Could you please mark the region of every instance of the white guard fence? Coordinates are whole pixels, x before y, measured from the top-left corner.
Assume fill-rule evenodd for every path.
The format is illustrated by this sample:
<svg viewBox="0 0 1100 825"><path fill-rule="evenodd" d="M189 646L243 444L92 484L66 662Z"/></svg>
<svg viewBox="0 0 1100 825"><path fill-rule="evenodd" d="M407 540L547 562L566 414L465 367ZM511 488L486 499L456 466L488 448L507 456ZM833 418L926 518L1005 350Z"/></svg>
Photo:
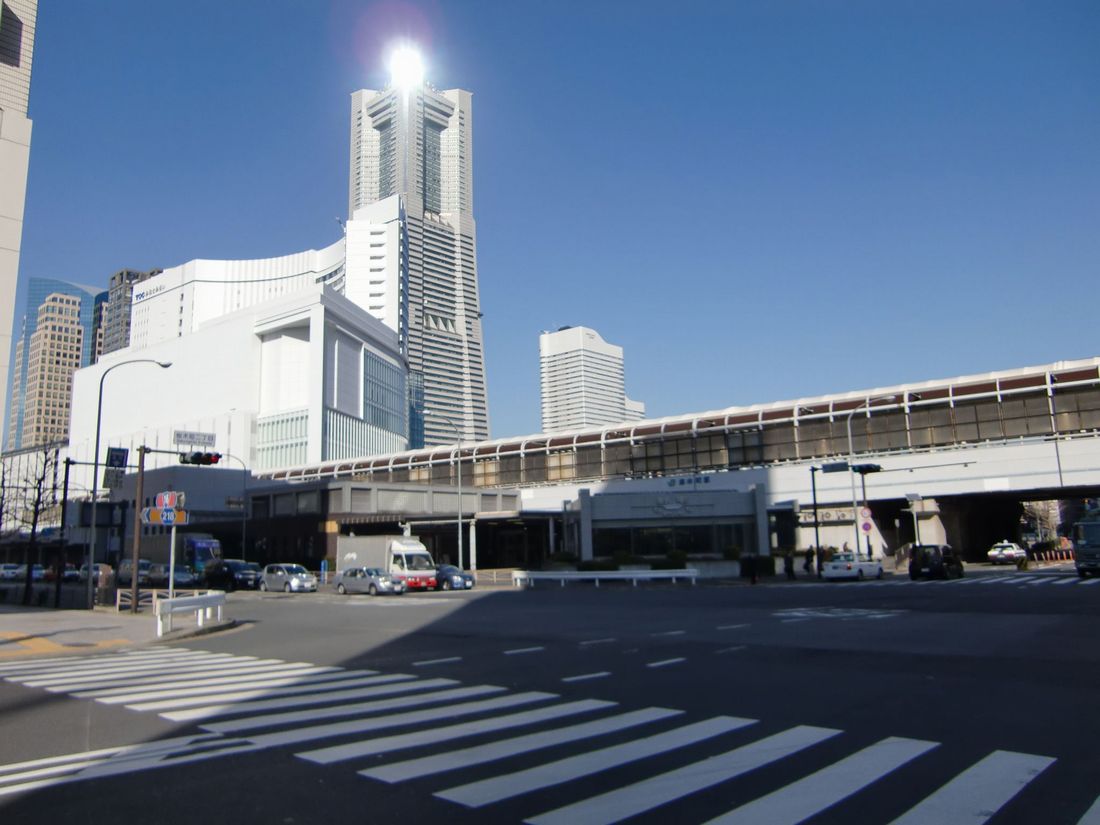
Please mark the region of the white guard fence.
<svg viewBox="0 0 1100 825"><path fill-rule="evenodd" d="M530 571L516 570L511 574L514 587L533 587L536 581L557 581L563 588L567 581L593 581L598 588L601 581L631 581L635 588L639 581L671 580L673 584L680 580L688 580L695 585L699 570L692 568L674 570L635 570L589 571L566 570L560 571Z"/></svg>
<svg viewBox="0 0 1100 825"><path fill-rule="evenodd" d="M216 617L216 621L221 622L223 617L223 609L226 600L224 591L208 591L202 595L195 595L182 597L154 599L154 609L156 616L158 638L172 630L172 616L177 613L194 613L198 626L202 627Z"/></svg>

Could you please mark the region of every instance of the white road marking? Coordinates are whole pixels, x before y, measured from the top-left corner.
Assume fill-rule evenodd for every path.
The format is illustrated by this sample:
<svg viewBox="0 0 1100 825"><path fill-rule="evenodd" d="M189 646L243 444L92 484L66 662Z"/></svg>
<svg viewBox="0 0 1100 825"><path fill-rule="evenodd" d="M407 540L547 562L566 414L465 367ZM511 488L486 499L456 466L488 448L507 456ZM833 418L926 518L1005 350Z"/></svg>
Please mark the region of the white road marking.
<svg viewBox="0 0 1100 825"><path fill-rule="evenodd" d="M744 628L750 625L747 623L743 623L739 624L736 624L717 626L716 627L717 630L728 630L739 629Z"/></svg>
<svg viewBox="0 0 1100 825"><path fill-rule="evenodd" d="M105 704L121 704L161 699L169 697L179 700L186 698L201 698L216 693L218 686L207 686L201 683L201 676L197 675L192 687L165 691L157 686L148 691L136 693L131 692L112 694L95 698L99 702ZM246 681L231 683L227 687L231 689L262 689L299 684L311 675L327 675L334 671L331 667L321 669L296 669L255 676Z"/></svg>
<svg viewBox="0 0 1100 825"><path fill-rule="evenodd" d="M1063 585L1068 584L1075 583L1079 581L1078 577L1065 577L1063 578L1059 578L1053 582L1056 585Z"/></svg>
<svg viewBox="0 0 1100 825"><path fill-rule="evenodd" d="M1100 825L1100 798L1098 798L1085 814L1078 822L1077 825Z"/></svg>
<svg viewBox="0 0 1100 825"><path fill-rule="evenodd" d="M891 825L923 825L930 822L939 825L978 825L984 823L1040 773L1055 762L1055 758L1005 751L995 751L947 783L895 821Z"/></svg>
<svg viewBox="0 0 1100 825"><path fill-rule="evenodd" d="M70 683L77 685L83 683L93 683L129 677L139 678L143 675L159 673L185 672L193 668L226 664L234 665L238 663L233 656L227 654L198 659L144 662L132 664L98 666L94 669L76 668L47 674L8 676L7 680L33 687L46 687L57 684ZM241 660L239 664L243 666L252 660L251 656L248 660Z"/></svg>
<svg viewBox="0 0 1100 825"><path fill-rule="evenodd" d="M684 767L524 820L533 825L559 825L582 822L586 825L617 822L754 770L819 743L840 733L834 729L800 726Z"/></svg>
<svg viewBox="0 0 1100 825"><path fill-rule="evenodd" d="M707 825L794 825L826 809L857 792L910 761L938 746L937 742L891 737L880 741L827 767L731 811L710 821Z"/></svg>
<svg viewBox="0 0 1100 825"><path fill-rule="evenodd" d="M682 714L684 711L662 708L647 708L602 719L449 752L363 770L359 774L387 782L394 783L493 761L561 744L619 731Z"/></svg>
<svg viewBox="0 0 1100 825"><path fill-rule="evenodd" d="M352 682L355 688L346 683L297 686L283 690L260 690L200 697L182 702L167 700L125 706L129 709L140 711L172 711L159 714L170 721L184 721L217 716L293 707L385 695L458 685L453 679L434 679L419 681L407 674L366 677Z"/></svg>
<svg viewBox="0 0 1100 825"><path fill-rule="evenodd" d="M666 637L684 635L687 631L679 630L668 631L651 633L651 637Z"/></svg>
<svg viewBox="0 0 1100 825"><path fill-rule="evenodd" d="M284 731L252 737L252 741L262 748L309 741L324 738L365 733L391 727L443 720L462 715L468 715L557 698L555 694L540 692L527 692L486 700L439 707L430 709L330 724L291 729ZM204 726L206 730L217 726Z"/></svg>
<svg viewBox="0 0 1100 825"><path fill-rule="evenodd" d="M1081 581L1080 584L1084 586L1100 584L1100 578L1093 577L1087 580Z"/></svg>
<svg viewBox="0 0 1100 825"><path fill-rule="evenodd" d="M201 654L201 652L183 651L171 649L150 652L146 651L101 655L87 657L71 656L53 659L40 659L0 664L0 676L15 674L27 676L38 673L43 675L54 672L72 671L76 672L108 666L119 667L143 662L177 660Z"/></svg>
<svg viewBox="0 0 1100 825"><path fill-rule="evenodd" d="M579 646L584 646L604 644L612 643L617 641L617 639L612 637L610 638L606 638L587 640L579 642Z"/></svg>
<svg viewBox="0 0 1100 825"><path fill-rule="evenodd" d="M388 688L388 698L348 704L244 717L227 721L210 723L202 726L204 730L221 733L238 733L259 728L291 725L303 722L311 722L342 717L369 714L381 711L406 708L429 704L501 693L506 688L490 685L476 685L444 689L409 695L403 692L399 695L393 696L397 691L392 687ZM372 690L387 690L386 688L376 688Z"/></svg>
<svg viewBox="0 0 1100 825"><path fill-rule="evenodd" d="M426 730L377 738L295 754L300 758L320 764L328 764L339 761L449 741L455 739L520 726L538 723L563 717L613 707L617 703L598 700L581 700L507 715Z"/></svg>
<svg viewBox="0 0 1100 825"><path fill-rule="evenodd" d="M715 651L715 654L720 654L736 652L746 649L747 645L738 645L720 649Z"/></svg>
<svg viewBox="0 0 1100 825"><path fill-rule="evenodd" d="M144 682L134 685L104 689L70 691L71 695L78 698L124 697L124 701L134 700L135 696L152 690L165 692L177 698L194 689L197 682L193 679L159 683ZM351 671L338 670L330 672L301 676L277 672L269 674L273 679L289 679L294 684L316 684L342 681L375 674L375 671ZM221 691L233 691L241 689L241 684L259 679L266 685L270 684L266 679L266 674L231 675L202 679L202 687L206 696Z"/></svg>
<svg viewBox="0 0 1100 825"><path fill-rule="evenodd" d="M607 677L611 675L611 673L607 671L601 671L586 674L582 674L568 677L563 677L560 681L568 683L584 681Z"/></svg>
<svg viewBox="0 0 1100 825"><path fill-rule="evenodd" d="M652 662L646 664L646 668L658 668L680 663L686 661L686 658L682 657L673 658Z"/></svg>
<svg viewBox="0 0 1100 825"><path fill-rule="evenodd" d="M531 647L507 650L503 651L504 655L517 655L538 652L545 650L545 647L541 646L533 646Z"/></svg>
<svg viewBox="0 0 1100 825"><path fill-rule="evenodd" d="M458 656L450 657L413 662L413 666L418 667L439 664L457 662L462 660L462 657Z"/></svg>
<svg viewBox="0 0 1100 825"><path fill-rule="evenodd" d="M517 772L494 777L438 792L435 796L470 807L478 807L540 789L556 785L585 776L699 742L755 723L755 720L732 717L717 717L645 738L570 757Z"/></svg>

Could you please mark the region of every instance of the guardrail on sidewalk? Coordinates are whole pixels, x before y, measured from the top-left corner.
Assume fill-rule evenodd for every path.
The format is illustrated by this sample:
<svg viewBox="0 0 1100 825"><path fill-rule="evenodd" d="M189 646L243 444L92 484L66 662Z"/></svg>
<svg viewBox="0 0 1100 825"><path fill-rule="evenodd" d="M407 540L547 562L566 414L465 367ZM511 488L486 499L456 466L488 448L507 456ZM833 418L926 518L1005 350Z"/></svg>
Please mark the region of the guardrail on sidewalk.
<svg viewBox="0 0 1100 825"><path fill-rule="evenodd" d="M698 575L698 570L693 568L674 570L626 570L604 571L531 571L515 570L512 574L513 587L533 587L536 580L558 581L563 588L567 581L593 581L598 589L601 581L631 581L635 588L639 580L646 581L669 579L674 583L679 579L689 579L694 586Z"/></svg>
<svg viewBox="0 0 1100 825"><path fill-rule="evenodd" d="M226 600L224 591L208 591L203 595L157 599L153 600L157 623L157 638L172 630L172 616L176 613L195 612L198 627L202 627L213 618L216 609L216 618L219 623L222 619L222 610Z"/></svg>

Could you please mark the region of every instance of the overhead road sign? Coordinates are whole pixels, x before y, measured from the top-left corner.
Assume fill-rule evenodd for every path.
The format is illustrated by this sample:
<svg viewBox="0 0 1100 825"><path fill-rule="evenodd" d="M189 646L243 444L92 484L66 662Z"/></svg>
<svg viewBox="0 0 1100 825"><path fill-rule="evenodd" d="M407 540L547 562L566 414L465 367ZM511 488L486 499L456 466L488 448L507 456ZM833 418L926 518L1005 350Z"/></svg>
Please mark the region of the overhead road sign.
<svg viewBox="0 0 1100 825"><path fill-rule="evenodd" d="M215 446L215 434L196 431L174 431L173 436L175 445L198 447L207 447L211 448Z"/></svg>

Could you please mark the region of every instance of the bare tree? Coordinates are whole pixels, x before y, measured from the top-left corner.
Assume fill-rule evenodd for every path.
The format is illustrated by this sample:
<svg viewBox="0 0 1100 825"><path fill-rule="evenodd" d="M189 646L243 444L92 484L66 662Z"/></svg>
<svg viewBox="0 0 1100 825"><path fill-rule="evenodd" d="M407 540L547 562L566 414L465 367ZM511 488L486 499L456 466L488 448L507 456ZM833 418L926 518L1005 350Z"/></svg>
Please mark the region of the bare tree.
<svg viewBox="0 0 1100 825"><path fill-rule="evenodd" d="M27 530L27 542L24 549L25 575L22 603L29 606L32 602L33 590L33 571L40 526L52 516L58 508L57 495L57 473L59 461L59 451L57 445L43 445L24 454L25 462L19 474L23 483L18 486L6 486L5 497L11 497L14 492L15 521Z"/></svg>

